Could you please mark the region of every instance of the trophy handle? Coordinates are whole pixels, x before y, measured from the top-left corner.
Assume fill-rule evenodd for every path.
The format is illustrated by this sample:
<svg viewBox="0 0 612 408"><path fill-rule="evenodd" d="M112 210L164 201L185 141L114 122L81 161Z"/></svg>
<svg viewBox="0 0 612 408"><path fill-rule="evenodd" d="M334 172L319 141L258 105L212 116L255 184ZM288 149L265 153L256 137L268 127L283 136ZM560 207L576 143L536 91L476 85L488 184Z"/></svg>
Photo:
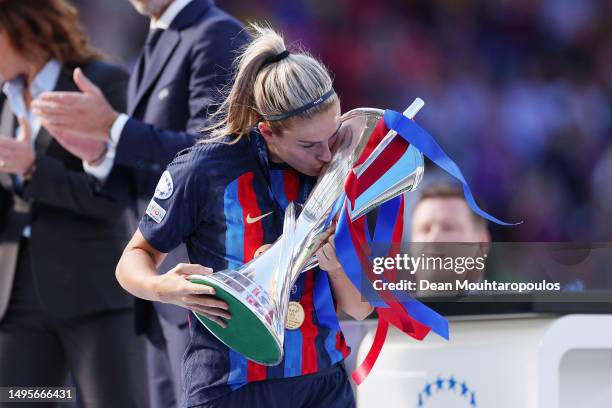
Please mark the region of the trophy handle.
<svg viewBox="0 0 612 408"><path fill-rule="evenodd" d="M354 208L349 201L349 216L351 220L355 220L375 208L405 192L414 190L418 185L423 177L424 163L423 154L411 144L402 157L378 181L376 187L372 186L362 193L355 199ZM381 154L397 136L397 132L390 130L362 164L353 169L357 179L379 158ZM402 114L412 120L424 105L424 101L418 97Z"/></svg>
<svg viewBox="0 0 612 408"><path fill-rule="evenodd" d="M292 266L294 247L293 243L294 241L296 226L296 214L294 202L290 202L285 211L283 230L280 245L281 249L280 253L284 255L277 258L277 262L276 269L284 271L289 270Z"/></svg>
<svg viewBox="0 0 612 408"><path fill-rule="evenodd" d="M397 136L397 132L390 130L387 134L376 147L369 156L361 165L356 167L354 171L357 177L361 176L370 165L377 159L380 154L391 142ZM421 110L425 103L421 98L416 98L412 103L402 114L410 119L413 119L420 110Z"/></svg>

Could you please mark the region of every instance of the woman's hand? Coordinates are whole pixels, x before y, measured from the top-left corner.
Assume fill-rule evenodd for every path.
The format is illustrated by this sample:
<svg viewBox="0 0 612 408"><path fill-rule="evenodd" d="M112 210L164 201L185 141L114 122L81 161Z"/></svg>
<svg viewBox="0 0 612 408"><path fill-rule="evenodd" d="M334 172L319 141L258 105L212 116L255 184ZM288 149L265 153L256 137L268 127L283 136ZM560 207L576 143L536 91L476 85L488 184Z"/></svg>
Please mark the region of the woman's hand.
<svg viewBox="0 0 612 408"><path fill-rule="evenodd" d="M166 273L158 277L154 289L160 302L171 303L198 313L215 322L224 328L228 325L223 319L228 320L232 317L229 312L227 303L214 297L215 292L215 288L205 285L191 282L186 278L191 275L208 275L212 273L212 269L196 264L189 264L181 263Z"/></svg>
<svg viewBox="0 0 612 408"><path fill-rule="evenodd" d="M20 126L20 133L16 139L9 137L0 137L0 172L11 173L23 176L31 170L35 161L35 153L32 143L30 126L27 120L22 115L18 119Z"/></svg>
<svg viewBox="0 0 612 408"><path fill-rule="evenodd" d="M334 241L335 235L333 232L327 239L321 248L317 251L316 255L319 262L320 268L328 272L328 274L334 274L341 271L342 267L338 259L336 254L336 250Z"/></svg>

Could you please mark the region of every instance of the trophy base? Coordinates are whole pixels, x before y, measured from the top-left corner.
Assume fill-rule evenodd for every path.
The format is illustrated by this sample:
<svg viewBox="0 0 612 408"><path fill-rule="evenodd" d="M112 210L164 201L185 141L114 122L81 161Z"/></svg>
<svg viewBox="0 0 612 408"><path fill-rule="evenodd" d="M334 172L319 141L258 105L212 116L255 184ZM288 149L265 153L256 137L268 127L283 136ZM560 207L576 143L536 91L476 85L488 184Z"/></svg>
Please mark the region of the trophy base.
<svg viewBox="0 0 612 408"><path fill-rule="evenodd" d="M226 321L228 327L224 328L201 314L194 313L197 318L212 334L229 347L250 360L260 364L270 366L279 364L283 356L283 351L271 331L246 304L218 282L207 279L189 279L195 283L203 284L213 287L216 292L214 296L228 303L231 319Z"/></svg>

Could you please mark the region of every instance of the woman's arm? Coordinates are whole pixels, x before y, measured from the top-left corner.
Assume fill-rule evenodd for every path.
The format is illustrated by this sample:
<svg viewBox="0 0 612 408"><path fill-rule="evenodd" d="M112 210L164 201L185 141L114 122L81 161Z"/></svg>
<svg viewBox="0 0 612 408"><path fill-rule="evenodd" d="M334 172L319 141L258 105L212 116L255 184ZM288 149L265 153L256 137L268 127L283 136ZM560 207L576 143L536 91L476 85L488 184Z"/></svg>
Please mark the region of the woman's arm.
<svg viewBox="0 0 612 408"><path fill-rule="evenodd" d="M337 258L334 240L335 235L331 235L321 249L317 252L320 268L326 271L329 275L331 287L338 305L343 311L355 319L362 320L369 316L374 309L370 304L362 300L362 295L347 276Z"/></svg>
<svg viewBox="0 0 612 408"><path fill-rule="evenodd" d="M139 229L138 229L124 251L116 269L116 277L122 287L133 295L148 300L174 304L201 314L214 321L223 327L228 326L223 319L227 320L231 318L227 303L214 297L215 291L213 287L190 282L186 277L193 274L206 275L213 273L212 269L196 264L179 264L165 274L159 275L157 269L167 254L160 252L146 241Z"/></svg>

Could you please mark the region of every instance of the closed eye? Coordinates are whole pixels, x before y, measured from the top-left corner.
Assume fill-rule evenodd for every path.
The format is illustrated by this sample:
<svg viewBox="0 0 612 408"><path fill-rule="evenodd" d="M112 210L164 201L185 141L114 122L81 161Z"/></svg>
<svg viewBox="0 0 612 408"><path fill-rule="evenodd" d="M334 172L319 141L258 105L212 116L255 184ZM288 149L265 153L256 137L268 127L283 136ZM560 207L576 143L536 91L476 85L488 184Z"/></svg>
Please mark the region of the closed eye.
<svg viewBox="0 0 612 408"><path fill-rule="evenodd" d="M317 144L325 142L329 145L333 145L333 142L338 134L341 126L341 122L338 126L338 127L334 133L329 137L327 141L309 143L305 142L301 142L300 146L307 149L316 146Z"/></svg>

